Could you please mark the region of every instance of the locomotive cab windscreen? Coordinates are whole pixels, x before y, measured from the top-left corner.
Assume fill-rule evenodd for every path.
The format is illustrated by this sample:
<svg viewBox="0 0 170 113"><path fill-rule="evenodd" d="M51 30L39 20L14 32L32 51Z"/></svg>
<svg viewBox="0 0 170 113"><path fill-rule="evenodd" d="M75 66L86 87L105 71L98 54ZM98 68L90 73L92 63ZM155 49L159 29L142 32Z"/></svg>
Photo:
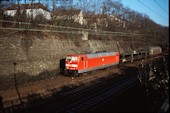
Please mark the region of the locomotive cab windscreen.
<svg viewBox="0 0 170 113"><path fill-rule="evenodd" d="M76 56L67 56L66 59L66 63L65 61L66 66L65 64L66 69L73 70L77 70L78 66L78 57Z"/></svg>
<svg viewBox="0 0 170 113"><path fill-rule="evenodd" d="M78 58L79 57L73 56L67 56L66 59L66 61L71 62L77 62Z"/></svg>

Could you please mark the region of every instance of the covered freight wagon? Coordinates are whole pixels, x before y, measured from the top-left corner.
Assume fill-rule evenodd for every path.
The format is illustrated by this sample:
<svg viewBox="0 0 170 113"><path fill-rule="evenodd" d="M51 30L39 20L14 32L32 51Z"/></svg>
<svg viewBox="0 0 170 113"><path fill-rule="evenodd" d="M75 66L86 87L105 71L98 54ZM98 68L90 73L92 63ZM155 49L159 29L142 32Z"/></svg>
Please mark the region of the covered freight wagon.
<svg viewBox="0 0 170 113"><path fill-rule="evenodd" d="M104 68L115 65L119 64L119 58L120 60L119 52L101 52L103 53L98 53L82 54L77 54L67 55L65 63L66 70L65 70L67 74L78 74L91 71Z"/></svg>
<svg viewBox="0 0 170 113"><path fill-rule="evenodd" d="M155 55L163 53L162 52L162 48L158 46L154 47L150 47L149 50L149 54L151 55Z"/></svg>

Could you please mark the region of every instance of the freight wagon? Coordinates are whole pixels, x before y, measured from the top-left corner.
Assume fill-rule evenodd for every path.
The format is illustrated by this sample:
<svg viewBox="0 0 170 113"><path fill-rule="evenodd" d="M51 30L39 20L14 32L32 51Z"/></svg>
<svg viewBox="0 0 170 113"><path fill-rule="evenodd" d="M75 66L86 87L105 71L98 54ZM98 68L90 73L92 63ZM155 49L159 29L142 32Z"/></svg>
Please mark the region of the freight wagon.
<svg viewBox="0 0 170 113"><path fill-rule="evenodd" d="M66 67L65 73L66 75L77 74L83 73L95 70L104 68L115 65L119 64L120 58L119 52L101 52L103 53L98 53L82 54L75 54L67 55L65 63L65 67Z"/></svg>
<svg viewBox="0 0 170 113"><path fill-rule="evenodd" d="M154 47L150 47L149 50L149 55L157 55L162 53L162 48L158 46Z"/></svg>

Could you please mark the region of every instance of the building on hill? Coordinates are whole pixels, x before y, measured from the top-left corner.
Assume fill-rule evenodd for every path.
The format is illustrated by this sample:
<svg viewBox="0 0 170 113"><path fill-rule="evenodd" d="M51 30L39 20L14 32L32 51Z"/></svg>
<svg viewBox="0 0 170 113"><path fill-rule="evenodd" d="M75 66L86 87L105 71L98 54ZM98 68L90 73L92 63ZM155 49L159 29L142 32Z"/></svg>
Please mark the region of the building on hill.
<svg viewBox="0 0 170 113"><path fill-rule="evenodd" d="M83 14L84 16L84 12L82 10L78 9L72 9L66 10L68 9L59 8L59 10L58 8L54 14L53 13L53 18L58 19L69 19L67 20L72 19L75 21L73 22L77 22L82 25L86 25L87 24L86 19L85 21Z"/></svg>
<svg viewBox="0 0 170 113"><path fill-rule="evenodd" d="M21 12L22 13L25 9L27 17L33 17L33 20L37 15L41 14L48 20L52 19L51 18L51 14L49 9L41 4L42 3L33 3L31 4L18 4L20 5L16 4L12 5L4 9L4 15L13 16L15 16L17 12L18 8Z"/></svg>
<svg viewBox="0 0 170 113"><path fill-rule="evenodd" d="M69 9L59 8L54 12L53 17L55 20L58 19L65 19L63 20L67 19L68 20L73 19L75 23L76 22L77 22L82 25L86 25L89 24L91 26L97 26L95 25L99 26L108 27L108 20L113 21L111 22L116 23L123 28L127 27L126 26L126 22L121 19L120 19L113 15L108 15L104 14L106 15L100 14L91 14L86 12L79 9Z"/></svg>
<svg viewBox="0 0 170 113"><path fill-rule="evenodd" d="M95 26L102 27L100 28L104 27L107 28L109 26L116 25L114 26L119 26L121 28L126 28L127 22L113 15L101 14L88 14L84 15L84 19L88 22L87 23L95 28Z"/></svg>

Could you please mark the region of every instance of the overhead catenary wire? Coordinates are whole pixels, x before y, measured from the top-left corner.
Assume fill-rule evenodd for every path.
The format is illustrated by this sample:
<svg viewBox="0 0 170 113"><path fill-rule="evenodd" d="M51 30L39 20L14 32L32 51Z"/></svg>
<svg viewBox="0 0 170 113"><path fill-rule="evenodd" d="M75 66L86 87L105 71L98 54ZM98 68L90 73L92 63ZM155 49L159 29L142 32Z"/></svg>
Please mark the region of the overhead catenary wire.
<svg viewBox="0 0 170 113"><path fill-rule="evenodd" d="M168 13L159 3L155 0L154 1L162 10L168 14Z"/></svg>
<svg viewBox="0 0 170 113"><path fill-rule="evenodd" d="M63 30L65 31L50 30L38 29L34 29L20 28L14 28L0 27L0 29L5 30L9 30L24 31L33 31L37 32L35 31L46 32L61 33L77 34L82 34L82 32L80 31L67 31ZM87 34L98 35L106 35L121 36L130 36L128 35L133 36L150 36L151 37L155 35L138 34L132 33L126 33L116 32L112 32L112 35L111 33L107 33L103 32L104 33L100 32L90 32Z"/></svg>
<svg viewBox="0 0 170 113"><path fill-rule="evenodd" d="M137 0L138 2L153 12L159 16L163 19L168 20L162 16L158 13L156 12L145 4L139 0Z"/></svg>
<svg viewBox="0 0 170 113"><path fill-rule="evenodd" d="M138 41L133 41L133 42L130 42L128 39L127 41L123 41L123 43L147 43L145 42L147 40L140 38L137 37L134 38L137 39ZM68 31L67 33L72 33L72 34L81 34L81 33L74 32L74 31L70 32ZM127 35L114 35L115 36L127 37ZM36 29L30 30L30 31L44 31L44 30L36 30ZM161 43L159 41L156 41L156 40L152 40L154 43L156 42L156 43ZM65 31L58 31L58 33L63 33L64 32L65 33ZM98 35L102 35L105 36L109 34L98 34ZM79 41L77 41L77 39L74 40L74 42L79 42ZM52 32L50 30L47 30L48 32ZM54 30L53 32L55 32ZM24 30L24 29L21 29ZM1 28L0 28L1 29ZM9 29L8 30L9 30ZM109 35L110 35L110 34Z"/></svg>
<svg viewBox="0 0 170 113"><path fill-rule="evenodd" d="M14 31L14 32L2 35L0 35L0 37L4 37L9 35L17 33L19 31Z"/></svg>
<svg viewBox="0 0 170 113"><path fill-rule="evenodd" d="M148 28L145 29L137 30L135 31L143 31L147 30L156 29L160 28L160 26L156 27Z"/></svg>
<svg viewBox="0 0 170 113"><path fill-rule="evenodd" d="M116 32L108 31L96 30L90 29L80 28L65 26L57 26L53 25L39 24L35 24L38 26L46 27L59 28L63 28L77 30L90 31L91 31L95 32L93 31L98 32L111 33L125 33L123 32ZM0 22L14 23L22 24L27 25L33 25L33 23L24 22L10 21L4 20L0 20ZM159 26L157 27L149 28L138 30L136 31L141 31L150 29L154 29L161 28Z"/></svg>
<svg viewBox="0 0 170 113"><path fill-rule="evenodd" d="M72 27L64 26L56 26L52 25L40 24L35 24L38 26L48 27L55 28L63 28L75 30L80 30L87 31L98 32L111 33L115 33L113 34L120 33L125 33L123 32L115 32L107 31L95 30L91 29L79 28ZM32 23L24 22L8 21L4 20L0 20L0 22L5 22L14 23L23 24L30 25L34 25ZM126 32L126 34L127 34L127 33Z"/></svg>
<svg viewBox="0 0 170 113"><path fill-rule="evenodd" d="M65 29L64 31L50 30L38 29L22 28L14 28L0 27L0 29L12 30L25 31L23 30L28 31L36 31L51 32L65 33L78 34L82 34L82 32L80 32L83 31L88 32L90 34L103 35L107 35L122 36L132 35L139 36L152 36L154 35L139 34L124 32L115 32L109 31L95 30L91 29L77 28L73 27L59 26L50 25L40 24L36 24L36 26L46 27L55 28L61 28L74 30L82 30L81 31L67 31ZM0 20L0 22L3 22L16 23L20 25L22 24L25 25L32 25L32 23L24 22L8 21L4 20Z"/></svg>
<svg viewBox="0 0 170 113"><path fill-rule="evenodd" d="M75 30L79 30L90 31L94 31L92 32L96 31L100 32L101 30L96 30L90 29L80 28L65 26L57 26L53 25L39 24L34 24L38 26L48 27L59 28L63 28ZM29 25L33 25L33 23L23 22L9 21L4 20L0 20L0 22L14 23L22 24ZM111 33L110 31L101 31L104 32ZM115 31L114 33L116 33Z"/></svg>

